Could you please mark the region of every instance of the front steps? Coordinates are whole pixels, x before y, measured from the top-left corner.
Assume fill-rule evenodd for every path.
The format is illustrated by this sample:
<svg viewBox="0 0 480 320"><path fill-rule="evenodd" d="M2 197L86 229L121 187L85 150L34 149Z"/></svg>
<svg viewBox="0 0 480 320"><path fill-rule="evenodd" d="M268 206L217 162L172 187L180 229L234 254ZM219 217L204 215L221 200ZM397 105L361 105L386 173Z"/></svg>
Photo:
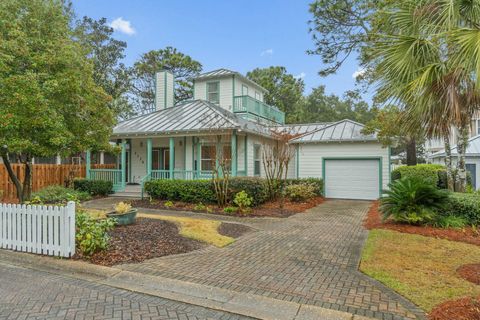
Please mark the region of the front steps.
<svg viewBox="0 0 480 320"><path fill-rule="evenodd" d="M127 185L124 191L119 191L114 193L108 196L111 197L125 198L140 199L141 197L141 186L139 185Z"/></svg>

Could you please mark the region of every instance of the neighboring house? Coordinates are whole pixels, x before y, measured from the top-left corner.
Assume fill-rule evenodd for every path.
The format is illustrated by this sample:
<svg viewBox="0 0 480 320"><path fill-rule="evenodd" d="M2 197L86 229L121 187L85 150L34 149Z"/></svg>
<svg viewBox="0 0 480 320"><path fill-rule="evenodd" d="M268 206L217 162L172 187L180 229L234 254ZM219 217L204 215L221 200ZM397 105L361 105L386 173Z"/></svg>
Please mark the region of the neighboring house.
<svg viewBox="0 0 480 320"><path fill-rule="evenodd" d="M427 157L429 157L435 153L444 150L445 147L443 139L431 139L426 141L425 145L425 149ZM480 134L480 113L477 112L473 117L472 121L471 121L469 137L474 137ZM459 137L459 133L457 129L453 126L451 127L450 142L451 146L457 145Z"/></svg>
<svg viewBox="0 0 480 320"><path fill-rule="evenodd" d="M480 182L480 135L477 135L469 139L468 145L466 151L466 156L465 160L466 166L467 171L470 172L472 179L472 185L476 190L480 190L480 183L476 183L478 181ZM445 150L441 150L431 155L429 159L431 163L440 164L445 165ZM451 148L452 160L454 168L457 165L458 157L457 147L456 145Z"/></svg>
<svg viewBox="0 0 480 320"><path fill-rule="evenodd" d="M267 90L239 73L224 69L220 69L200 75L194 79L194 100L174 103L174 75L168 71L157 72L155 81L157 111L121 122L113 129L112 140L118 143L122 150L118 168L107 170L101 169L89 170L90 153L87 152L87 173L90 178L113 180L116 191L128 190L128 184L140 184L152 179L203 179L211 177L211 171L218 154L223 154L230 162L231 176L265 176L262 160L263 149L276 144L275 132L285 132L292 135L291 145L295 152L287 173L290 178L318 177L324 179L326 196L336 198L377 199L390 180L389 148L383 148L374 135L364 135L360 132L364 125L348 120L326 123L286 125L284 112L263 102Z"/></svg>

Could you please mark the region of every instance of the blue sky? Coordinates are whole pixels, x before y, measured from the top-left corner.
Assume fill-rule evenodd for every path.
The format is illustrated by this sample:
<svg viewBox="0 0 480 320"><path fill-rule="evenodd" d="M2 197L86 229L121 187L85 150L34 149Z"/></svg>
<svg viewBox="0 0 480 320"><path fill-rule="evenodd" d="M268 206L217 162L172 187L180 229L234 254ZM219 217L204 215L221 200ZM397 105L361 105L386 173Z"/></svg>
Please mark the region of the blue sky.
<svg viewBox="0 0 480 320"><path fill-rule="evenodd" d="M358 69L357 62L352 57L337 74L324 78L317 75L322 66L321 59L317 56L306 55L306 50L313 48L311 36L308 32L308 21L311 17L307 5L313 0L241 0L237 1L223 0L184 0L180 1L148 0L72 0L78 18L86 15L96 19L104 17L116 28L115 37L127 42L128 46L124 63L131 65L141 54L150 50L173 46L202 63L205 71L223 67L244 73L258 67L266 67L274 65L284 65L290 73L303 77L306 84L306 94L314 87L324 83L327 92L341 95L346 91L354 88L355 82L352 76Z"/></svg>

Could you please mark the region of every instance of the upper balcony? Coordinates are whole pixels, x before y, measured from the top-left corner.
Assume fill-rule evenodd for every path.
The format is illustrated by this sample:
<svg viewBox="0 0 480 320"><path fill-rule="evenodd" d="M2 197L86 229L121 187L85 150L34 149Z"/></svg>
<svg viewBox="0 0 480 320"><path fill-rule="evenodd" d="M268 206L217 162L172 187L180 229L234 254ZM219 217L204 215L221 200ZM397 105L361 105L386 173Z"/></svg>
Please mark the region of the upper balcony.
<svg viewBox="0 0 480 320"><path fill-rule="evenodd" d="M270 121L280 124L285 124L285 114L277 108L266 104L254 98L249 96L244 95L242 96L235 96L234 101L233 112L237 113L241 113L252 114Z"/></svg>

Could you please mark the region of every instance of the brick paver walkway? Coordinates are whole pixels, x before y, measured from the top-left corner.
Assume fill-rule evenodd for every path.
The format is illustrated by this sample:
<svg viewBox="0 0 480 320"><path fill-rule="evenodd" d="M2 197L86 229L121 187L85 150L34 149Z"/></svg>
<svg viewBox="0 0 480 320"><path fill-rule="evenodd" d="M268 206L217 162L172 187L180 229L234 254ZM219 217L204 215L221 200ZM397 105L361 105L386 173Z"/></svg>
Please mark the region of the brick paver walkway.
<svg viewBox="0 0 480 320"><path fill-rule="evenodd" d="M0 319L116 319L120 320L137 319L173 319L177 320L204 319L249 319L239 316L160 298L131 292L85 281L22 268L0 265Z"/></svg>
<svg viewBox="0 0 480 320"><path fill-rule="evenodd" d="M287 219L259 223L254 226L261 230L244 236L232 245L222 249L212 247L182 255L153 259L140 264L124 265L121 268L133 271L156 275L243 292L247 292L279 299L314 305L381 319L400 319L421 317L420 311L407 301L357 270L362 247L367 236L367 232L362 226L362 221L369 209L370 202L330 200L305 214L298 214Z"/></svg>

